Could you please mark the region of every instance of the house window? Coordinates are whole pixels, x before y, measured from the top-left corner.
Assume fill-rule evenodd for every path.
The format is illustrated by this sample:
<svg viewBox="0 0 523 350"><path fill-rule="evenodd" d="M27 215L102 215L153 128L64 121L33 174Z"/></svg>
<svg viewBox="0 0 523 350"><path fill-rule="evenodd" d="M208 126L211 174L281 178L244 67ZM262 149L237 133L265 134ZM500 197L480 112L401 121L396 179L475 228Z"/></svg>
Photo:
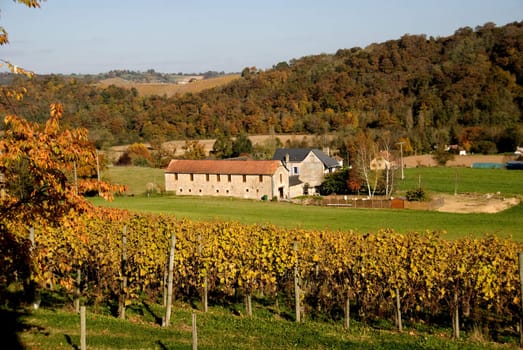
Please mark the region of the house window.
<svg viewBox="0 0 523 350"><path fill-rule="evenodd" d="M218 174L216 175L217 179L216 177L217 182L220 182L221 178L220 180L220 174Z"/></svg>
<svg viewBox="0 0 523 350"><path fill-rule="evenodd" d="M190 181L194 181L194 174L191 173L190 176Z"/></svg>
<svg viewBox="0 0 523 350"><path fill-rule="evenodd" d="M229 174L227 175L228 179L228 182L231 182L232 178L231 174Z"/></svg>
<svg viewBox="0 0 523 350"><path fill-rule="evenodd" d="M299 173L299 168L296 166L294 166L293 169L293 173L294 175L298 175Z"/></svg>
<svg viewBox="0 0 523 350"><path fill-rule="evenodd" d="M245 183L247 180L247 175L243 175L243 182Z"/></svg>
<svg viewBox="0 0 523 350"><path fill-rule="evenodd" d="M259 181L260 183L263 182L263 175L259 175Z"/></svg>
<svg viewBox="0 0 523 350"><path fill-rule="evenodd" d="M284 182L283 181L283 175L280 173L279 175L280 183Z"/></svg>

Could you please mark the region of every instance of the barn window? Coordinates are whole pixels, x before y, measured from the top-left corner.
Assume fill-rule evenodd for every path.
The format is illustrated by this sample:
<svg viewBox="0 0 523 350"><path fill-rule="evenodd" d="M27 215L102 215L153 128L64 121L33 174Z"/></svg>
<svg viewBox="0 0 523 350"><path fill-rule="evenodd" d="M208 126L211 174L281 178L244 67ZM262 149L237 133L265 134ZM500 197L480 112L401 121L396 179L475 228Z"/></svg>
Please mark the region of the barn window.
<svg viewBox="0 0 523 350"><path fill-rule="evenodd" d="M228 182L231 182L232 178L231 174L228 174Z"/></svg>
<svg viewBox="0 0 523 350"><path fill-rule="evenodd" d="M208 174L206 174L206 181L208 182L210 178L210 175Z"/></svg>
<svg viewBox="0 0 523 350"><path fill-rule="evenodd" d="M263 182L263 175L259 175L259 181L260 183Z"/></svg>
<svg viewBox="0 0 523 350"><path fill-rule="evenodd" d="M190 176L190 181L194 181L194 174L191 173Z"/></svg>
<svg viewBox="0 0 523 350"><path fill-rule="evenodd" d="M217 179L217 182L220 182L221 178L220 180L220 174L218 174L216 175Z"/></svg>
<svg viewBox="0 0 523 350"><path fill-rule="evenodd" d="M243 175L243 182L245 183L247 180L247 175Z"/></svg>

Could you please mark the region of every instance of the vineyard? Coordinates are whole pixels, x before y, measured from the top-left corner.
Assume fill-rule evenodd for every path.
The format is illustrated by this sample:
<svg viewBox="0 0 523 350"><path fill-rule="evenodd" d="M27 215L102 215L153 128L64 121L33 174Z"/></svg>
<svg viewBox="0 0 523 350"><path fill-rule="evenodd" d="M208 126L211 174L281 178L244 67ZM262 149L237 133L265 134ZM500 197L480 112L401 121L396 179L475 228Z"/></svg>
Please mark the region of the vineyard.
<svg viewBox="0 0 523 350"><path fill-rule="evenodd" d="M115 315L125 315L125 306L137 303L166 301L170 256L174 299L182 301L206 300L214 304L226 305L230 301L245 300L246 314L252 314L251 297L261 297L296 309L296 320L327 318L342 322L349 328L351 317L365 323L382 319L394 319L400 331L403 318L413 322L444 325L452 324L454 337L459 337L460 325L480 325L494 332L509 328L515 333L521 310L517 255L523 248L521 243L490 236L478 239L465 238L449 241L432 232L402 234L386 230L373 234L277 228L269 225L248 225L231 222L193 222L163 215L131 213L114 209L98 209L87 214L66 216L58 227L35 225L30 241L24 227L11 227L11 232L19 232L19 241L31 246L32 281L36 284L36 290L51 290L66 293L76 305L109 305L119 301ZM4 277L21 261L3 260L1 264Z"/></svg>

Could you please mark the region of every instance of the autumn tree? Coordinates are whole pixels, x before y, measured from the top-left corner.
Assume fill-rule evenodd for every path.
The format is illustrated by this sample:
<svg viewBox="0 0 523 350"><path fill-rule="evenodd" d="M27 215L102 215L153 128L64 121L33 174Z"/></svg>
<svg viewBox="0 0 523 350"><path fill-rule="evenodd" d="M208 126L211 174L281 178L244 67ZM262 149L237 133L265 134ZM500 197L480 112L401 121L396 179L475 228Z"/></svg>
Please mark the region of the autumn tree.
<svg viewBox="0 0 523 350"><path fill-rule="evenodd" d="M64 108L59 103L48 106L50 114L45 123L30 122L16 114L14 109L5 115L3 127L4 131L0 143L0 176L2 186L0 200L0 292L13 281L20 280L24 281L24 290L31 299L33 297L34 285L31 279L31 259L32 243L28 238L28 229L34 225L57 225L64 216L72 212L84 212L91 209L92 205L79 195L81 189L94 188L100 194L108 197L111 186L97 180L78 178L78 169L96 168L97 160L96 150L88 138L86 128L63 128L60 123ZM12 107L12 102L22 100L26 91L13 89L9 87L2 87L2 105ZM33 74L4 60L4 64L15 74L31 78ZM39 7L39 1L31 0L17 0L29 7ZM1 28L0 44L7 44L7 32Z"/></svg>
<svg viewBox="0 0 523 350"><path fill-rule="evenodd" d="M183 150L185 151L183 155L184 159L204 159L206 156L206 154L204 146L197 140L186 140L184 146L182 146Z"/></svg>
<svg viewBox="0 0 523 350"><path fill-rule="evenodd" d="M153 160L151 153L147 147L147 146L141 143L134 143L129 146L119 159L117 164L120 165L150 166Z"/></svg>

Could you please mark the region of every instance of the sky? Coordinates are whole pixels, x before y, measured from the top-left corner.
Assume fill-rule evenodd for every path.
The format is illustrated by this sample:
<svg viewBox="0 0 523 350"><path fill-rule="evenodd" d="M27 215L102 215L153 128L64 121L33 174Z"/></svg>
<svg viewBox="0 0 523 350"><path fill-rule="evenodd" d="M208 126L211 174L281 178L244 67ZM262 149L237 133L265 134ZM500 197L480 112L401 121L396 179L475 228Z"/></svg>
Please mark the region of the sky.
<svg viewBox="0 0 523 350"><path fill-rule="evenodd" d="M523 20L523 0L254 0L45 0L39 9L30 9L11 0L0 0L0 24L9 34L9 44L0 47L0 58L40 74L58 73L95 74L120 69L143 71L150 69L165 73L197 73L210 71L239 72L247 66L265 70L280 62L323 53L331 54L342 48L365 47L371 44L398 39L405 34L423 34L437 38L452 35L457 29L465 27L475 28L491 21L499 26Z"/></svg>

